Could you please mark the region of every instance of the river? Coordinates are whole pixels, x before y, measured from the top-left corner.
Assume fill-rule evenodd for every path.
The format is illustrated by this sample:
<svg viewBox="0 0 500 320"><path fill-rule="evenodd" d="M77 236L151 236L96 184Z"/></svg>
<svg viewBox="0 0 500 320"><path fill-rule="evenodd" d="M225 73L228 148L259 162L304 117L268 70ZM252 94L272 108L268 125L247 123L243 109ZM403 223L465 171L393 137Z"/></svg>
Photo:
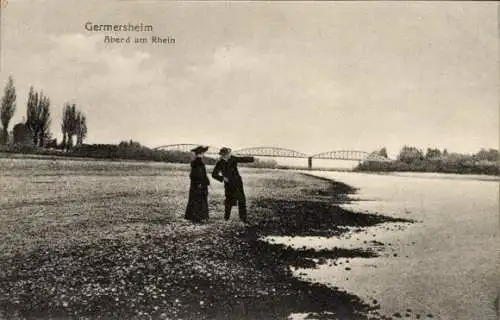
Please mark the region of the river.
<svg viewBox="0 0 500 320"><path fill-rule="evenodd" d="M367 212L415 220L415 223L385 224L346 234L340 238L274 238L273 241L299 246L308 246L318 248L344 247L349 248L380 248L373 240L384 244L378 258L338 259L336 265L324 264L316 269L294 269L298 277L327 284L357 295L367 301L378 301L381 314L405 318L466 319L497 319L495 300L498 296L500 278L498 270L499 190L499 179L490 177L429 174L375 174L344 172L306 172L311 174L343 182L359 190L351 197L359 200L342 206L358 212ZM301 318L300 314L291 318Z"/></svg>

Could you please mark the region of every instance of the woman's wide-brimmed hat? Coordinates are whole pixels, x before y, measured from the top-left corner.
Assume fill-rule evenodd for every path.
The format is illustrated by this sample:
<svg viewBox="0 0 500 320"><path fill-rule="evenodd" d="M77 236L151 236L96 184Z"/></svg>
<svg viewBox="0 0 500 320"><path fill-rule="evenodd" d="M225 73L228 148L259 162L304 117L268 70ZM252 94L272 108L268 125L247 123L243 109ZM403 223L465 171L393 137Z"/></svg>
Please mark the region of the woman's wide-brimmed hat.
<svg viewBox="0 0 500 320"><path fill-rule="evenodd" d="M225 155L230 154L232 150L231 149L226 147L222 147L219 151L219 155Z"/></svg>
<svg viewBox="0 0 500 320"><path fill-rule="evenodd" d="M191 149L191 153L192 152L196 154L201 154L206 152L209 148L210 147L204 146L198 146L195 148Z"/></svg>

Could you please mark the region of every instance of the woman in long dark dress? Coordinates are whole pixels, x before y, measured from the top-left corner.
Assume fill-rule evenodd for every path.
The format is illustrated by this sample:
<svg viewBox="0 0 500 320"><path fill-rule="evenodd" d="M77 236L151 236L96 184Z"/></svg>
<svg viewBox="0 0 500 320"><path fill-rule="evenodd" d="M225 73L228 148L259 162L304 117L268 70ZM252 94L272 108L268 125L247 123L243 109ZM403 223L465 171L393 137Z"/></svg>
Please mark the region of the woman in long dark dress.
<svg viewBox="0 0 500 320"><path fill-rule="evenodd" d="M185 219L195 222L200 222L208 220L208 187L210 182L207 176L205 165L203 159L204 154L208 149L208 147L200 146L191 150L195 155L195 159L191 162L190 183L189 195L188 202L185 214Z"/></svg>

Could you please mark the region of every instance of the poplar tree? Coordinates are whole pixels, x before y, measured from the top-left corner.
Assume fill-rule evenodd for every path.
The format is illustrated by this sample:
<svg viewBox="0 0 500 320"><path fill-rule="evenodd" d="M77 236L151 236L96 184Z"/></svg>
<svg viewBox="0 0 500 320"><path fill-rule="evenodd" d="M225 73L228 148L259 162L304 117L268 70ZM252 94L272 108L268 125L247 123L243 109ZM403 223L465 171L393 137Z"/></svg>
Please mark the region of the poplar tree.
<svg viewBox="0 0 500 320"><path fill-rule="evenodd" d="M32 135L33 141L34 146L43 146L46 140L50 133L49 128L51 120L50 109L50 99L41 92L40 94L34 90L35 89L31 86L28 96L27 107L27 115L26 126Z"/></svg>
<svg viewBox="0 0 500 320"><path fill-rule="evenodd" d="M77 111L76 122L76 129L77 145L80 146L83 144L83 141L86 137L87 132L86 117L81 111Z"/></svg>
<svg viewBox="0 0 500 320"><path fill-rule="evenodd" d="M67 149L72 148L73 144L73 136L76 136L76 145L79 146L83 144L83 140L86 138L88 130L87 127L87 122L85 114L80 110L78 110L76 105L74 104L65 103L63 110L63 115L61 125L61 130L63 134L63 147Z"/></svg>
<svg viewBox="0 0 500 320"><path fill-rule="evenodd" d="M7 84L4 90L4 94L1 100L1 104L0 115L2 126L1 144L6 144L8 140L8 127L11 120L15 112L16 108L16 92L13 77L9 76Z"/></svg>

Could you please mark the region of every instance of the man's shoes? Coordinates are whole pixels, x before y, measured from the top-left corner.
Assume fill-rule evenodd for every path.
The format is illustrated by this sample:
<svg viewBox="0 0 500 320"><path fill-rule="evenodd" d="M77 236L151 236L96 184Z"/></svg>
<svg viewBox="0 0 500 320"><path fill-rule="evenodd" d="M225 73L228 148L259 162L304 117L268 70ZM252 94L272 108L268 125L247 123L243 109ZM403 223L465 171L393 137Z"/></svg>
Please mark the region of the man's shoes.
<svg viewBox="0 0 500 320"><path fill-rule="evenodd" d="M246 225L246 223L242 221L239 221L238 224L240 227L245 227Z"/></svg>

